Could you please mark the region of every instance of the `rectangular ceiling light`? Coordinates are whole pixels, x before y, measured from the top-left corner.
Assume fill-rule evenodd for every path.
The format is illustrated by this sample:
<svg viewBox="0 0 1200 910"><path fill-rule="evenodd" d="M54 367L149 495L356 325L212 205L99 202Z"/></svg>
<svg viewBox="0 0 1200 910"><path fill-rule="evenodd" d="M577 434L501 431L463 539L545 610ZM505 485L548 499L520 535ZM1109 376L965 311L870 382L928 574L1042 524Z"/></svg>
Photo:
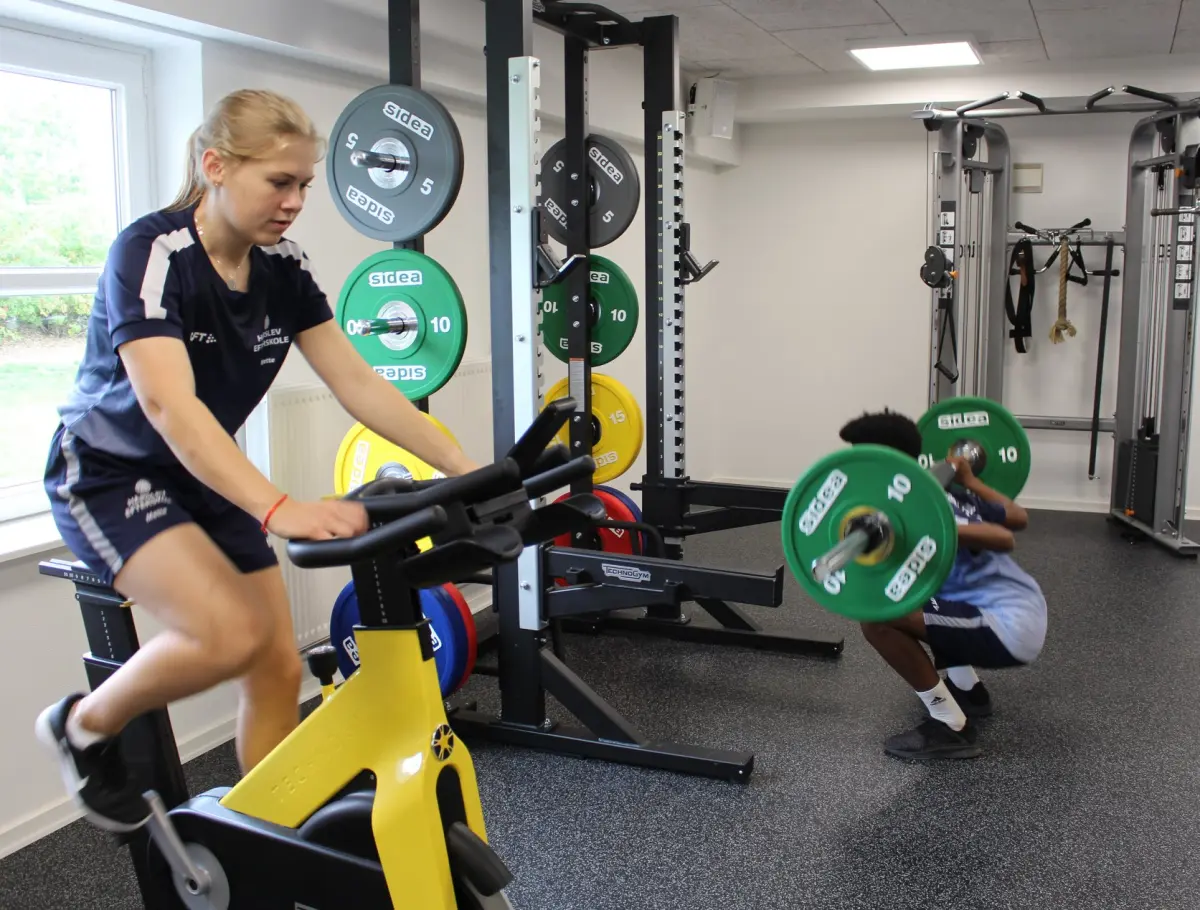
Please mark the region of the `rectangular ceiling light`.
<svg viewBox="0 0 1200 910"><path fill-rule="evenodd" d="M981 57L969 41L953 41L949 42L854 48L848 52L869 70L888 70L977 65L982 63Z"/></svg>

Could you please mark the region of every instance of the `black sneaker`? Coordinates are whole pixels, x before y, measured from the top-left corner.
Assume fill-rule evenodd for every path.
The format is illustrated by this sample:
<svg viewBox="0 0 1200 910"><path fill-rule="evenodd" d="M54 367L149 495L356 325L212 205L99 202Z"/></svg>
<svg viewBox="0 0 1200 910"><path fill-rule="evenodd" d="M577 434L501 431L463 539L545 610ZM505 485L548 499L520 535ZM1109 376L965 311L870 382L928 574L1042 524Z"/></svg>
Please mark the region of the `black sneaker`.
<svg viewBox="0 0 1200 910"><path fill-rule="evenodd" d="M990 716L993 712L993 706L990 694L982 682L978 682L969 690L960 689L947 677L945 682L948 689L960 706L966 716L970 718L980 718Z"/></svg>
<svg viewBox="0 0 1200 910"><path fill-rule="evenodd" d="M37 719L35 729L38 739L55 752L59 759L62 776L68 791L90 821L105 830L121 833L137 830L150 818L150 808L144 797L129 786L127 774L117 740L110 740L79 750L69 742L66 732L66 722L72 708L83 696L74 693L44 710Z"/></svg>
<svg viewBox="0 0 1200 910"><path fill-rule="evenodd" d="M955 731L942 722L928 717L914 729L888 738L884 745L886 753L897 757L917 760L974 758L982 753L975 741L974 731L969 724L961 732Z"/></svg>

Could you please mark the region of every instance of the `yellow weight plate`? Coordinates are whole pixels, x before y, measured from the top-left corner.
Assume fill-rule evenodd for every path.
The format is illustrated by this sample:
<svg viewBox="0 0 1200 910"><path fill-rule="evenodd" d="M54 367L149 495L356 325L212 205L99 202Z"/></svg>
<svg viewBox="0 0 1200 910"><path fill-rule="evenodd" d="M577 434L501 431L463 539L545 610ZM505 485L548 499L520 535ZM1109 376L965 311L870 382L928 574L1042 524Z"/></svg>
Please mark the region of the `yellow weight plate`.
<svg viewBox="0 0 1200 910"><path fill-rule="evenodd" d="M385 440L359 423L352 427L341 443L335 464L334 484L336 497L340 498L358 487L381 476L381 472L394 471L396 476L409 477L414 480L427 480L444 477L442 473L411 453ZM423 416L458 445L457 440L443 423L428 413ZM418 542L420 551L428 550L433 544L428 537Z"/></svg>
<svg viewBox="0 0 1200 910"><path fill-rule="evenodd" d="M406 450L394 445L366 428L360 423L356 423L341 442L335 463L334 490L336 496L343 496L360 486L381 476L379 472L391 468L399 477L410 476L414 480L428 480L445 475ZM429 414L424 414L425 418L458 445L457 439L441 421Z"/></svg>
<svg viewBox="0 0 1200 910"><path fill-rule="evenodd" d="M337 495L342 496L363 485L382 476L398 476L420 481L431 479L433 469L414 455L382 438L358 422L342 440L335 464L334 490Z"/></svg>
<svg viewBox="0 0 1200 910"><path fill-rule="evenodd" d="M629 470L640 453L643 442L644 428L640 408L632 394L623 384L609 376L592 372L592 408L594 440L592 454L597 466L592 481L601 484L609 482ZM551 401L567 396L569 392L569 380L563 379L546 392L545 399ZM569 445L569 424L558 433L558 441Z"/></svg>

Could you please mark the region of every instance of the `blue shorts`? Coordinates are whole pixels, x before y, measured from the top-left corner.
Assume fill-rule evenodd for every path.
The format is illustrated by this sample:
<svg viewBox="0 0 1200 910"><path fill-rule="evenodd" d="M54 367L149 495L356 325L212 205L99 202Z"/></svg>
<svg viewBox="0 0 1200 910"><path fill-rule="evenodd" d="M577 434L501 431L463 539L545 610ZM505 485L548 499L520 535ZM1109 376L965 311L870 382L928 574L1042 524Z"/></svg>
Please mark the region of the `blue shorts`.
<svg viewBox="0 0 1200 910"><path fill-rule="evenodd" d="M923 609L927 641L933 654L935 666L939 669L957 666L970 666L986 669L998 669L1025 665L1010 653L987 622L981 610L972 604L934 598Z"/></svg>
<svg viewBox="0 0 1200 910"><path fill-rule="evenodd" d="M180 465L154 466L128 461L92 447L60 425L53 439L44 482L58 529L70 551L111 586L127 560L153 537L174 526L190 523L198 525L243 574L277 565L278 559L254 518L207 487Z"/></svg>

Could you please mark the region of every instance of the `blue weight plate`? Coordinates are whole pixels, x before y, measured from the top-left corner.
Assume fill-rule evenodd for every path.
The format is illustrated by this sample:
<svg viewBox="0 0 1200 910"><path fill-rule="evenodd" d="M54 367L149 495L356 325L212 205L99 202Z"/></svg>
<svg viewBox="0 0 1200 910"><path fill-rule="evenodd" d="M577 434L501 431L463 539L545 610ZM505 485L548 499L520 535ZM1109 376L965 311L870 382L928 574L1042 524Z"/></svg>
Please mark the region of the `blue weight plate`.
<svg viewBox="0 0 1200 910"><path fill-rule="evenodd" d="M623 503L630 510L634 521L641 522L643 519L643 514L636 502L630 497L616 488L609 486L603 486L595 488L605 491ZM645 555L647 550L647 539L644 533L638 532L639 548L638 552Z"/></svg>
<svg viewBox="0 0 1200 910"><path fill-rule="evenodd" d="M348 582L335 601L330 622L330 642L335 648L339 669L344 679L348 679L359 666L359 659L354 636L354 627L359 621L359 610L353 582Z"/></svg>
<svg viewBox="0 0 1200 910"><path fill-rule="evenodd" d="M439 680L443 696L447 696L458 689L462 683L465 672L469 647L467 632L457 604L442 586L422 590L423 609L441 639L441 652L444 656L439 662Z"/></svg>
<svg viewBox="0 0 1200 910"><path fill-rule="evenodd" d="M441 692L445 695L454 690L461 679L465 668L467 645L467 636L457 607L439 587L420 591L422 611L429 620L432 628L434 658ZM330 639L336 650L339 668L344 678L348 678L360 665L354 630L360 622L359 606L352 581L342 591L335 602L330 624Z"/></svg>
<svg viewBox="0 0 1200 910"><path fill-rule="evenodd" d="M432 626L434 655L441 692L445 696L453 690L461 676L466 646L465 635L461 628L461 621L453 604L443 602L440 587L420 590L422 610Z"/></svg>

